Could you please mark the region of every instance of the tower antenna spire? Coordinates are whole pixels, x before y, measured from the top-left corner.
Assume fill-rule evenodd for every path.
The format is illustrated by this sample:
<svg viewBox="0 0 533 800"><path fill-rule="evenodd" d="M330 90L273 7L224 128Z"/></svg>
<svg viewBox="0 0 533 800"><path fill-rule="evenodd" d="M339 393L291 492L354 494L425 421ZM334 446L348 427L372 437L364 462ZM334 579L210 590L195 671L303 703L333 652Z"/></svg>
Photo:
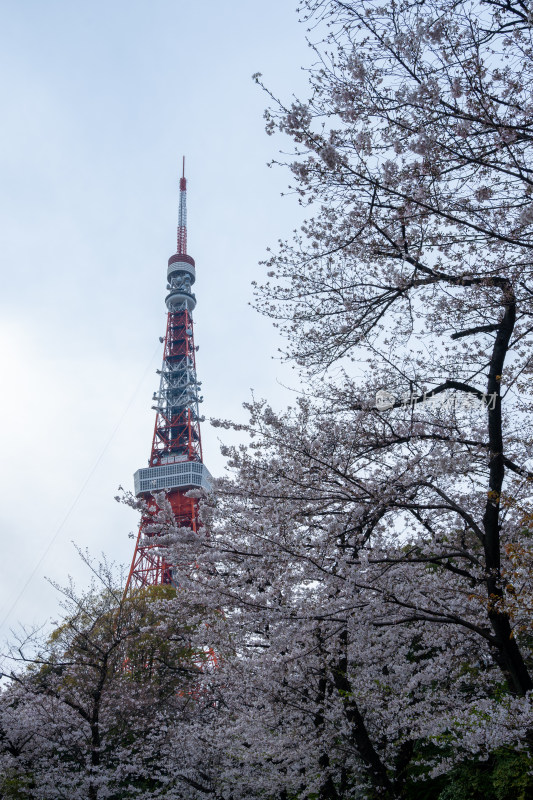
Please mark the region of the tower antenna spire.
<svg viewBox="0 0 533 800"><path fill-rule="evenodd" d="M187 218L186 195L185 161L185 156L183 156L182 169L182 176L179 183L180 192L179 195L179 210L177 236L177 254L183 255L187 254Z"/></svg>

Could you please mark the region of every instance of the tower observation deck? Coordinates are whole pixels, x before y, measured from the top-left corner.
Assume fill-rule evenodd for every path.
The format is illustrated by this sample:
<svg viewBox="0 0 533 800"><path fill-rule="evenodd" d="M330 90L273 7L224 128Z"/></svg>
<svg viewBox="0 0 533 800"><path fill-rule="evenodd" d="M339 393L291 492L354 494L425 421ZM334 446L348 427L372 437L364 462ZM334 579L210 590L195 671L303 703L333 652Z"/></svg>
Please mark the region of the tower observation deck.
<svg viewBox="0 0 533 800"><path fill-rule="evenodd" d="M203 463L200 427L199 405L202 401L196 370L196 348L194 343L193 312L196 306L196 298L192 290L196 277L195 261L187 252L186 180L183 160L183 173L179 183L179 205L176 253L169 258L167 273L167 324L163 347L163 357L159 387L152 397L156 414L150 459L147 467L137 470L134 476L135 495L146 500L149 508L141 520L134 553L125 591L146 586L172 583L172 566L162 559L156 535L152 532L151 515L158 508L153 494L164 491L171 505L177 525L197 531L198 527L198 498L185 496L194 488L209 489L210 475Z"/></svg>

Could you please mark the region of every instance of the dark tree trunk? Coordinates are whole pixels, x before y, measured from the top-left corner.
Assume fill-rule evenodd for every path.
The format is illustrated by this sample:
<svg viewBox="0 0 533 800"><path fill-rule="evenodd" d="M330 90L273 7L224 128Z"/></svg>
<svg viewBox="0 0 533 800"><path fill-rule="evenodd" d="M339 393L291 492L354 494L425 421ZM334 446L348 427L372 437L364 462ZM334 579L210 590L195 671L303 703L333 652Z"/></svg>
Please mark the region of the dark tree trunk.
<svg viewBox="0 0 533 800"><path fill-rule="evenodd" d="M533 684L522 655L513 635L508 615L502 609L503 591L501 581L500 499L505 472L503 447L502 410L500 390L501 377L516 318L516 308L513 290L510 282L504 282L503 287L505 312L497 332L490 363L487 390L487 396L495 396L494 409L489 401L488 418L489 456L489 491L483 520L486 581L489 606L489 618L498 643L495 659L506 676L511 690L516 693L522 695L533 688Z"/></svg>

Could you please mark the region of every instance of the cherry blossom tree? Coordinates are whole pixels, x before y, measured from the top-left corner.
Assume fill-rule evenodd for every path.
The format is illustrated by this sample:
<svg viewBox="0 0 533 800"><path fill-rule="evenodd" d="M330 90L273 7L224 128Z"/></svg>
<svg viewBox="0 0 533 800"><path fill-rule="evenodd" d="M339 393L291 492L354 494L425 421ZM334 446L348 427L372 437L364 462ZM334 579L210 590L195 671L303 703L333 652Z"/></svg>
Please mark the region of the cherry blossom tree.
<svg viewBox="0 0 533 800"><path fill-rule="evenodd" d="M529 750L532 740L531 563L532 327L532 9L523 2L369 1L310 0L301 8L314 37L326 37L315 46L309 98L286 104L273 98L266 129L287 133L295 142L292 188L309 208L309 221L268 260L269 281L257 290L257 305L286 335L287 351L307 382L295 409L279 414L262 402L250 404L249 446L227 450L236 478L221 482L215 506L203 508L209 539L197 542L195 560L202 567L191 579L225 611L241 655L255 734L248 734L245 757L252 765L268 751L264 780L284 791L323 798L352 797L356 789L388 798L404 796L414 776L431 780L465 758L485 758L502 747Z"/></svg>
<svg viewBox="0 0 533 800"><path fill-rule="evenodd" d="M88 591L80 594L71 585L63 589L65 619L44 641L34 632L24 633L9 655L15 667L5 675L11 683L0 696L0 782L2 797L51 799L71 798L184 798L217 797L216 749L209 743L209 732L216 709L216 699L203 674L206 616L171 587L152 587L124 598L111 571L105 566L94 569L99 582Z"/></svg>
<svg viewBox="0 0 533 800"><path fill-rule="evenodd" d="M334 27L329 43L338 49L314 76L312 101L281 110L278 124L307 146L310 155L293 163L300 193L328 202L304 230L306 240L285 247L271 262L281 284L263 293L268 314L290 309L291 337L297 361L317 371L345 357L366 356L370 380L344 381L336 392L336 407L349 415L362 413L378 448L408 469L399 493L413 491L422 502L406 503L411 524L434 540L436 530L411 512L435 505L434 521L440 511L479 540L494 652L514 692L525 694L533 685L504 608L505 583L501 575L502 550L516 535L521 522L507 504L508 537L501 538L504 478L510 498L526 497L531 439L528 377L531 372L531 158L531 27L524 4L406 3L388 8L376 3L311 3L312 11L322 13ZM390 412L369 412L368 401L380 389L395 395ZM424 405L452 392L453 408L435 414ZM440 561L446 570L451 561L444 548ZM486 406L486 413L476 410L476 399ZM390 473L386 466L382 474L390 486Z"/></svg>

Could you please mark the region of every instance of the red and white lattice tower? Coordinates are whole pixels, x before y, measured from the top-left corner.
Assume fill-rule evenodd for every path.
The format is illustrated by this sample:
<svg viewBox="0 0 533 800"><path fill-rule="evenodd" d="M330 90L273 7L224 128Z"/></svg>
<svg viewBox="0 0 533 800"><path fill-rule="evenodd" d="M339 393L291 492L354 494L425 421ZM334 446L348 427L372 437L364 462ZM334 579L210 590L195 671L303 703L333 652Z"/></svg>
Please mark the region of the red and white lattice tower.
<svg viewBox="0 0 533 800"><path fill-rule="evenodd" d="M171 505L177 525L197 531L198 527L198 498L186 496L193 488L209 489L210 475L202 461L199 406L202 399L199 395L200 383L197 378L192 314L197 301L191 289L196 277L194 260L187 252L186 184L183 158L183 173L180 180L177 252L168 260L166 305L168 310L166 331L159 390L154 394L156 417L149 466L138 470L134 475L135 495L148 501L149 512L142 517L125 592L141 587L172 583L172 566L163 560L149 513L157 509L153 494L164 490Z"/></svg>

